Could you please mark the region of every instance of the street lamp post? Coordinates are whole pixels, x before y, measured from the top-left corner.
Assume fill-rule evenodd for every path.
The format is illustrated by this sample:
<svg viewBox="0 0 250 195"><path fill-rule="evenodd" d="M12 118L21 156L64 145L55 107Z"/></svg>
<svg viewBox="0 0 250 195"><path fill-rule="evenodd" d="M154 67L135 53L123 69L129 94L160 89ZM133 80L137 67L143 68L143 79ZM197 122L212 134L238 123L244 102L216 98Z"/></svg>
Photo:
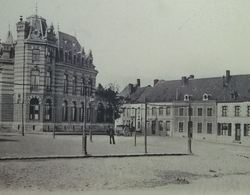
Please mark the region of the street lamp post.
<svg viewBox="0 0 250 195"><path fill-rule="evenodd" d="M93 131L92 133L92 129L93 115L93 111L94 111L92 107L92 102L93 104L94 100L91 96L90 101L90 106L89 104L90 108L90 125L89 132L90 142L93 142L92 135Z"/></svg>
<svg viewBox="0 0 250 195"><path fill-rule="evenodd" d="M87 87L85 87L84 100L84 126L82 130L82 147L84 155L87 155L87 141L86 128L87 112Z"/></svg>
<svg viewBox="0 0 250 195"><path fill-rule="evenodd" d="M136 146L136 131L137 117L137 108L135 108L135 126L134 139L134 146Z"/></svg>
<svg viewBox="0 0 250 195"><path fill-rule="evenodd" d="M24 42L23 52L24 56L23 61L23 76L22 91L23 95L22 100L22 136L24 136L24 103L25 89L25 83L24 85L25 81L25 44Z"/></svg>
<svg viewBox="0 0 250 195"><path fill-rule="evenodd" d="M191 144L192 140L192 128L191 113L191 108L190 101L189 99L188 108L188 150L189 154L192 154L192 150L191 146L192 142Z"/></svg>
<svg viewBox="0 0 250 195"><path fill-rule="evenodd" d="M145 125L144 123L145 127L144 125L145 129L144 132L145 130L144 134L145 146L145 153L147 153L147 101L145 97Z"/></svg>

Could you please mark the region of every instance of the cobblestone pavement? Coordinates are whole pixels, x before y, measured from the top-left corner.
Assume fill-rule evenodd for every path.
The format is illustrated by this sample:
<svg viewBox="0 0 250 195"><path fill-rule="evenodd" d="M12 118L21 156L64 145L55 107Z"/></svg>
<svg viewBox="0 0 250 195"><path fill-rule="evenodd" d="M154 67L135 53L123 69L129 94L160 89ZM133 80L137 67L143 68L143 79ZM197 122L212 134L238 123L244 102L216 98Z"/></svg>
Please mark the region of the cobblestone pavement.
<svg viewBox="0 0 250 195"><path fill-rule="evenodd" d="M233 190L233 192L245 192L250 193L250 148L248 147L218 144L214 144L205 142L193 141L193 148L194 155L186 156L143 157L129 158L68 159L44 160L6 161L0 161L0 192L7 190L14 193L16 190L28 192L33 191L37 192L46 191L80 192L83 191L89 194L101 194L103 190L109 193L109 191L122 193L131 190L131 193L144 192L150 190L161 192L172 190L196 191L201 193L205 191L219 191L227 193ZM81 152L81 148L77 148L82 139L78 136L65 136L57 137L55 141L49 135L28 135L24 137L8 136L1 136L0 139L8 139L13 141L0 141L1 156L25 155L48 155L67 153L76 154ZM96 136L93 143L90 144L89 151L97 153L106 153L107 151L120 152L124 145L132 145L125 147L124 151L130 152L130 148L134 148L131 138L118 137L116 145L110 145L108 141L108 137L100 136ZM161 137L150 137L149 141L152 145L150 150L161 148L165 150L173 152L173 149L180 151L186 150L186 144L184 139L172 139ZM143 145L143 139L139 138L138 143ZM143 150L143 146L138 146L138 150ZM21 147L26 148L25 153ZM16 143L24 143L20 146ZM9 144L9 148L5 145ZM47 151L50 147L51 151Z"/></svg>
<svg viewBox="0 0 250 195"><path fill-rule="evenodd" d="M61 155L82 155L82 135L75 136L69 135L58 135L54 140L51 134L28 134L24 136L13 134L2 134L0 137L0 157L4 157L8 156L11 157L28 156ZM93 137L93 143L88 140L87 149L89 154L123 154L144 153L144 137L142 136L137 137L137 147L134 146L134 137L115 136L116 145L114 145L109 143L109 137L107 136L97 135ZM178 139L166 137L148 137L148 153L187 153L187 143L186 139L182 138Z"/></svg>

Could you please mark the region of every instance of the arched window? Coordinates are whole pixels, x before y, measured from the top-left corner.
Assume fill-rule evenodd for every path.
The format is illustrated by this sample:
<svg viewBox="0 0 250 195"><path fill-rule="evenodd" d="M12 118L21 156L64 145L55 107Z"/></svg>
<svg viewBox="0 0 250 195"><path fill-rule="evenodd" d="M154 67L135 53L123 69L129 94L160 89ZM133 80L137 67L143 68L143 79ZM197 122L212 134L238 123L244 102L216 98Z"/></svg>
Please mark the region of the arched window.
<svg viewBox="0 0 250 195"><path fill-rule="evenodd" d="M52 74L50 70L49 69L46 73L45 83L46 89L46 90L50 91L51 90L52 78Z"/></svg>
<svg viewBox="0 0 250 195"><path fill-rule="evenodd" d="M31 79L30 83L31 87L31 91L37 91L39 88L39 81L40 73L38 69L35 69L31 71Z"/></svg>
<svg viewBox="0 0 250 195"><path fill-rule="evenodd" d="M50 99L47 99L45 105L45 120L47 121L51 121L52 117L52 104Z"/></svg>
<svg viewBox="0 0 250 195"><path fill-rule="evenodd" d="M77 56L77 63L79 66L80 62L81 57L79 53Z"/></svg>
<svg viewBox="0 0 250 195"><path fill-rule="evenodd" d="M76 55L73 55L73 63L75 66L76 62Z"/></svg>
<svg viewBox="0 0 250 195"><path fill-rule="evenodd" d="M64 74L64 93L68 93L68 75L66 74Z"/></svg>
<svg viewBox="0 0 250 195"><path fill-rule="evenodd" d="M63 121L67 121L68 119L68 105L67 101L64 101L62 105L62 119Z"/></svg>
<svg viewBox="0 0 250 195"><path fill-rule="evenodd" d="M38 98L32 98L30 101L30 111L29 116L30 120L39 120L40 116L39 118L40 114L40 107Z"/></svg>
<svg viewBox="0 0 250 195"><path fill-rule="evenodd" d="M82 65L84 65L85 61L83 56L82 59Z"/></svg>
<svg viewBox="0 0 250 195"><path fill-rule="evenodd" d="M103 104L101 103L99 103L97 109L97 122L102 123L104 122L105 113L105 109Z"/></svg>
<svg viewBox="0 0 250 195"><path fill-rule="evenodd" d="M69 62L68 61L68 53L66 51L64 57L65 57L64 60L65 63Z"/></svg>
<svg viewBox="0 0 250 195"><path fill-rule="evenodd" d="M76 117L77 119L76 114L77 116L76 102L73 102L73 104L71 110L71 119L72 121L76 121Z"/></svg>
<svg viewBox="0 0 250 195"><path fill-rule="evenodd" d="M69 63L73 64L72 63L72 52L70 50L68 58L69 59Z"/></svg>
<svg viewBox="0 0 250 195"><path fill-rule="evenodd" d="M93 83L91 78L89 78L88 83L88 96L91 96L92 94L93 87Z"/></svg>
<svg viewBox="0 0 250 195"><path fill-rule="evenodd" d="M76 92L77 80L76 76L73 76L72 84L73 82L72 94L76 94Z"/></svg>
<svg viewBox="0 0 250 195"><path fill-rule="evenodd" d="M83 77L81 80L81 95L84 95L85 89L85 79Z"/></svg>
<svg viewBox="0 0 250 195"><path fill-rule="evenodd" d="M84 104L82 101L81 106L79 110L79 121L82 122L84 121Z"/></svg>

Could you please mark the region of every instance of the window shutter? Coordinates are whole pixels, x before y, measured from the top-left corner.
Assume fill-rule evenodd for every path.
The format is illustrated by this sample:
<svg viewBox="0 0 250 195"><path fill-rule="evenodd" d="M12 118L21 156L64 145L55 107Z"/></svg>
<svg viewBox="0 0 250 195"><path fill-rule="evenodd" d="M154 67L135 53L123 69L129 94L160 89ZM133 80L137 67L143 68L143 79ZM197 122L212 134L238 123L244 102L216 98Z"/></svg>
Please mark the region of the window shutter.
<svg viewBox="0 0 250 195"><path fill-rule="evenodd" d="M228 126L228 136L231 136L231 123L229 123Z"/></svg>

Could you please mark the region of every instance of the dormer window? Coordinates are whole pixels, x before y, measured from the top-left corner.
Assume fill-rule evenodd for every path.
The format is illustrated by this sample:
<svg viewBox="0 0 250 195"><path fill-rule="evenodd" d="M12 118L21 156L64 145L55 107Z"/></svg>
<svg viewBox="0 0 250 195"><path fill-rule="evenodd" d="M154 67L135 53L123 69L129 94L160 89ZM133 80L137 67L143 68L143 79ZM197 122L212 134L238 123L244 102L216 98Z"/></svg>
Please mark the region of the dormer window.
<svg viewBox="0 0 250 195"><path fill-rule="evenodd" d="M203 101L207 101L209 99L209 95L206 93L204 94L203 95Z"/></svg>
<svg viewBox="0 0 250 195"><path fill-rule="evenodd" d="M190 99L190 95L186 94L184 96L184 101L189 101Z"/></svg>

